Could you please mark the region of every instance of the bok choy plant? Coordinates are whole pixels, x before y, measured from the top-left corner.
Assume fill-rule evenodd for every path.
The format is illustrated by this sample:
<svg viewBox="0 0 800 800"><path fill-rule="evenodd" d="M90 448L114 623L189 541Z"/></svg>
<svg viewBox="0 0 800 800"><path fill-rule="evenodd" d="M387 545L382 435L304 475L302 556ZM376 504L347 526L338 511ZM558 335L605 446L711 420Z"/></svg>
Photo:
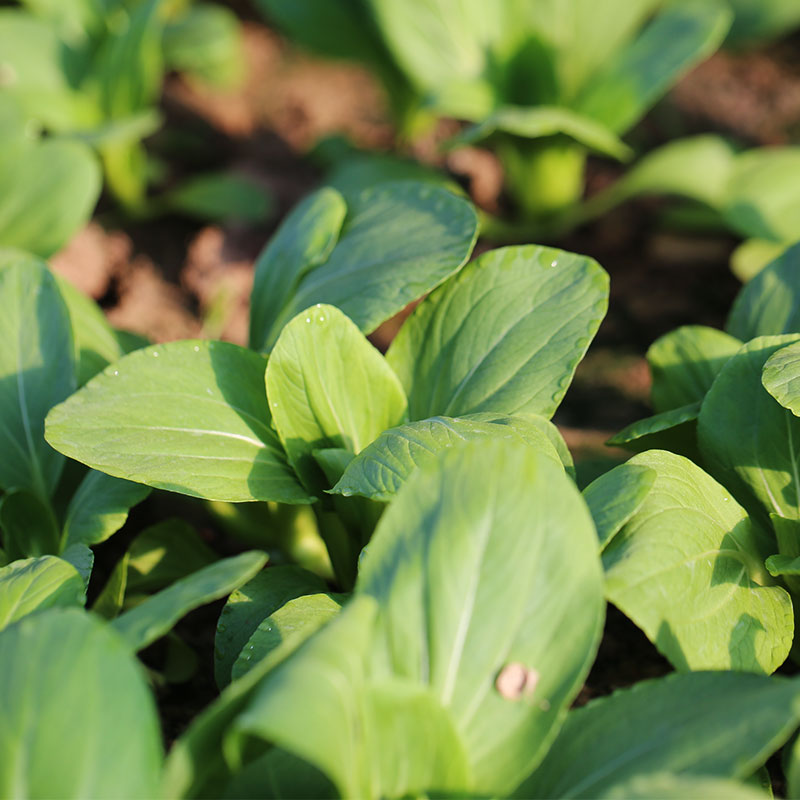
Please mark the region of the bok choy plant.
<svg viewBox="0 0 800 800"><path fill-rule="evenodd" d="M657 415L630 425L610 442L642 452L618 470L646 466L657 471L654 488L661 486L661 497L652 494L605 550L609 598L638 623L675 665L705 663L711 655L703 639L712 619L724 617L731 636L728 645L730 661L742 668L772 669L781 661L792 642L792 612L782 585L796 597L796 557L800 555L800 498L797 479L798 431L793 387L795 342L800 336L797 308L800 291L800 247L795 244L744 287L734 303L724 332L702 326L686 326L661 337L647 352L653 377L652 398ZM670 608L669 594L681 592L682 606ZM724 591L728 601L717 603L713 596ZM652 599L661 596L658 611Z"/></svg>
<svg viewBox="0 0 800 800"><path fill-rule="evenodd" d="M160 116L156 107L166 70L175 69L206 82L226 84L237 80L243 71L238 22L232 12L212 3L172 3L165 0L105 0L101 2L43 2L39 0L24 0L23 7L0 9L0 85L3 97L9 96L20 104L25 122L41 127L56 139L82 142L93 147L101 157L107 186L116 199L131 212L144 212L147 186L152 172L142 141L160 127ZM41 246L31 247L37 252L44 252ZM180 195L174 205L180 208Z"/></svg>
<svg viewBox="0 0 800 800"><path fill-rule="evenodd" d="M94 560L92 547L105 541L123 526L131 508L145 499L150 488L98 472L66 459L43 440L44 418L48 410L110 362L122 356L125 338L110 327L99 309L64 280L55 277L39 259L18 251L0 250L0 299L5 347L0 363L0 433L4 456L0 474L0 630L22 618L47 609L84 606ZM165 570L156 557L133 559L132 567L140 566L139 604L121 614L127 580L128 558L116 569L93 605L93 611L114 621L114 625L133 650L141 649L168 631L179 618L193 608L227 594L255 575L266 560L263 554L254 552L218 561L214 557L194 564L199 568L188 576L185 569L171 576L181 578L165 588L154 573ZM133 541L131 554L146 552L145 542L159 535L150 530ZM146 598L155 578L162 591ZM173 541L180 532L173 526L167 531ZM151 584L143 586L145 575Z"/></svg>
<svg viewBox="0 0 800 800"><path fill-rule="evenodd" d="M65 245L73 235L91 217L100 193L102 180L99 162L89 147L82 142L50 140L30 135L26 128L24 117L18 102L11 96L0 92L0 232L0 247L15 247L48 257Z"/></svg>
<svg viewBox="0 0 800 800"><path fill-rule="evenodd" d="M340 608L306 629L283 628L283 639L255 654L271 632L264 625L252 649L245 645L242 672L176 741L164 759L153 698L121 627L71 607L33 611L0 632L0 693L6 718L0 743L0 788L17 797L337 797L394 798L428 795L546 798L581 797L723 796L746 800L767 796L744 782L784 743L800 722L800 688L796 680L735 672L704 672L665 676L568 710L594 659L604 617L603 578L592 517L571 480L553 458L519 441L487 436L438 453L402 486L380 521L363 561L354 593ZM300 597L308 618L320 607L320 593ZM275 567L258 575L268 584Z"/></svg>
<svg viewBox="0 0 800 800"><path fill-rule="evenodd" d="M570 460L565 446L550 420L607 309L608 277L593 260L536 245L488 252L464 268L474 242L477 221L470 204L440 187L404 182L376 187L349 204L333 189L322 189L297 206L258 260L252 298L251 350L222 342L185 341L142 349L118 361L49 414L46 438L58 451L117 477L213 500L312 504L340 588L350 590L356 581L358 559L387 500L414 469L434 452L459 440L501 435L533 443L559 464ZM363 335L430 289L384 358ZM385 468L385 452L400 462Z"/></svg>
<svg viewBox="0 0 800 800"><path fill-rule="evenodd" d="M800 208L800 147L768 147L739 151L720 136L705 135L673 141L647 154L617 182L588 201L580 212L587 218L603 213L611 207L636 195L649 194L670 195L691 203L686 210L695 218L706 219L722 230L728 230L745 239L732 255L731 268L743 282L749 279L797 239L797 218Z"/></svg>
<svg viewBox="0 0 800 800"><path fill-rule="evenodd" d="M334 57L361 60L381 78L402 132L409 136L435 116L448 116L473 123L458 139L458 143L489 142L505 166L507 185L522 218L546 231L565 224L583 197L586 154L592 152L618 159L628 159L631 149L620 139L682 74L716 49L730 26L731 12L724 3L707 0L692 3L651 0L595 3L584 0L488 3L477 0L350 0L333 4L322 0L300 0L292 3L258 0L265 13L301 45Z"/></svg>

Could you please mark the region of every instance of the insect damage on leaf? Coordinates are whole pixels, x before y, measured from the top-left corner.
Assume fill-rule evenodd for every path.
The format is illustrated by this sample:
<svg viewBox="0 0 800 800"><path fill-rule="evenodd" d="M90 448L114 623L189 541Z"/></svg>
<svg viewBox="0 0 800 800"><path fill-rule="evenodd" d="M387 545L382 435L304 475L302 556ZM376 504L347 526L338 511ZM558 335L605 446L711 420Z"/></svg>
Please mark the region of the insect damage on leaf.
<svg viewBox="0 0 800 800"><path fill-rule="evenodd" d="M511 662L503 667L503 669L499 672L495 681L495 688L504 699L516 701L526 697L532 697L539 680L539 674L535 669L529 668L519 662Z"/></svg>

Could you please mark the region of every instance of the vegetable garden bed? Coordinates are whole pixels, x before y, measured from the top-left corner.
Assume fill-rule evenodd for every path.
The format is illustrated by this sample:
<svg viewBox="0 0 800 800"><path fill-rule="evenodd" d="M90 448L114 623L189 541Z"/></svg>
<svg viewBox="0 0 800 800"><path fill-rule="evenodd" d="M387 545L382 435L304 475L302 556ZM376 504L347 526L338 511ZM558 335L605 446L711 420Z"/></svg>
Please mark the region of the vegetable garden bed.
<svg viewBox="0 0 800 800"><path fill-rule="evenodd" d="M121 0L102 12L90 4L0 8L0 184L0 330L0 797L461 797L756 798L800 795L800 703L794 621L800 578L800 244L796 244L797 148L744 146L721 133L693 128L667 101L645 114L680 77L719 47L741 46L748 31L767 36L794 18L739 2L635 2L609 29L603 8L575 2L569 37L545 12L464 3L461 16L443 17L444 1L257 2L270 23L308 50L364 63L373 77L293 53L249 17L244 51L236 13L220 5ZM235 126L264 105L264 93L201 88L221 77L233 84L255 54L281 75L331 75L391 99L348 129L356 143L328 139L306 161L288 147L313 145L312 124L287 145ZM476 205L482 170L459 180L457 151L502 167L503 191ZM86 253L97 259L92 299L70 282ZM272 129L285 134L292 116L275 100ZM102 185L106 188L94 223L64 248L93 212ZM140 312L122 311L126 294L137 294ZM628 159L633 164L610 168L595 156ZM211 135L188 108L217 123ZM682 136L667 135L675 113ZM271 162L270 186L258 175Z"/></svg>

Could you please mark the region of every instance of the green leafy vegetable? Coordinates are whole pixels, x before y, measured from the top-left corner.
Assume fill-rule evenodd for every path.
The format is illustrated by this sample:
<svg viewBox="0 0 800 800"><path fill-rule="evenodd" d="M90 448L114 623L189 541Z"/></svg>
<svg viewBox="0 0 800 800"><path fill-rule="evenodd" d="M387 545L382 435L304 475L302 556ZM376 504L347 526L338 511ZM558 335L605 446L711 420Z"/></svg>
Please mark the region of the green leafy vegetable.
<svg viewBox="0 0 800 800"><path fill-rule="evenodd" d="M791 646L794 626L791 602L785 590L773 584L763 565L765 544L758 528L728 492L689 460L667 452L651 451L632 458L631 465L648 467L656 472L655 482L641 505L603 552L607 598L631 618L678 669L735 669L771 673L785 660Z"/></svg>

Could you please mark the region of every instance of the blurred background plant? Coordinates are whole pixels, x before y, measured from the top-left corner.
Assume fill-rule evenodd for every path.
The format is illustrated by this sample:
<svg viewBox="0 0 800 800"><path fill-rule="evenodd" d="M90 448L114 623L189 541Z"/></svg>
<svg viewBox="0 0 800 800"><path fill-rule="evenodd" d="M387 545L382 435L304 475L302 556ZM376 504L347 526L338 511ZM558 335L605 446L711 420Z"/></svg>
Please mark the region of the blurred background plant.
<svg viewBox="0 0 800 800"><path fill-rule="evenodd" d="M188 80L216 87L233 87L244 78L244 66L239 22L233 11L220 5L179 0L22 0L22 7L0 9L0 102L21 116L24 133L33 139L42 131L55 139L89 145L101 158L106 189L127 213L140 216L173 210L206 219L238 213L248 218L261 218L268 212L269 201L249 182L229 175L209 174L161 195L155 202L148 199L148 187L163 184L169 177L168 166L148 153L143 141L160 129L163 119L158 107L166 72L179 70Z"/></svg>

